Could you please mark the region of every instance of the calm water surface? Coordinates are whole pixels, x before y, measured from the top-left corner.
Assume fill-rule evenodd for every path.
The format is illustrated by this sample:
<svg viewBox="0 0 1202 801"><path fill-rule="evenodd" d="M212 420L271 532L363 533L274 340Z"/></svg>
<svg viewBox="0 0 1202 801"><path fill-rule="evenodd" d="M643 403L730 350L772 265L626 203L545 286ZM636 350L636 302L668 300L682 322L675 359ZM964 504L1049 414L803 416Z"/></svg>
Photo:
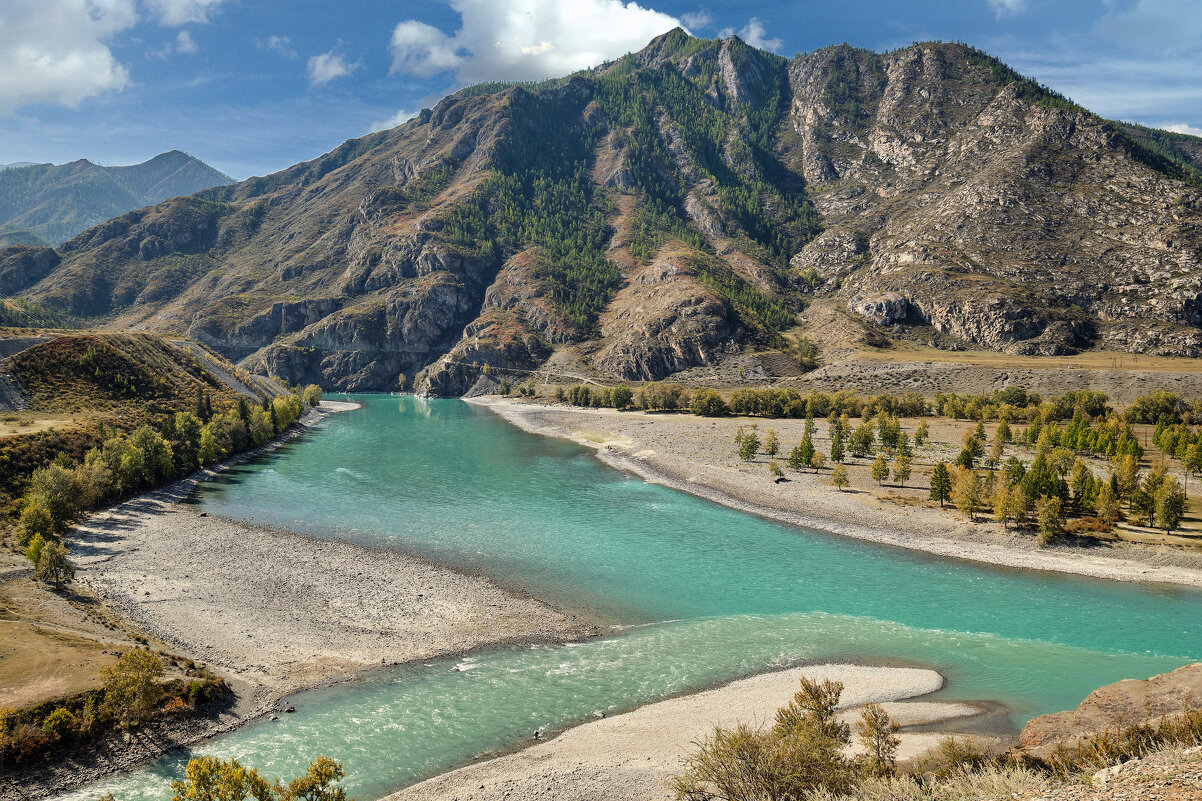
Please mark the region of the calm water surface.
<svg viewBox="0 0 1202 801"><path fill-rule="evenodd" d="M1099 685L1127 677L1145 677L1202 658L1202 592L989 568L782 526L635 479L601 465L585 447L521 433L487 411L458 401L425 401L409 397L361 396L365 408L327 419L321 431L205 486L199 497L207 511L310 533L413 552L495 579L566 609L588 613L618 625L613 635L567 646L498 649L467 659L410 666L366 682L299 695L296 714L262 722L70 797L82 799L113 791L119 799L170 799L167 783L196 752L238 758L271 776L299 773L312 755L328 753L344 763L351 793L363 801L525 740L535 728L561 729L602 709L609 712L766 669L815 660L889 661L933 666L949 677L944 698L1002 700L1015 726L1036 714L1072 707Z"/></svg>

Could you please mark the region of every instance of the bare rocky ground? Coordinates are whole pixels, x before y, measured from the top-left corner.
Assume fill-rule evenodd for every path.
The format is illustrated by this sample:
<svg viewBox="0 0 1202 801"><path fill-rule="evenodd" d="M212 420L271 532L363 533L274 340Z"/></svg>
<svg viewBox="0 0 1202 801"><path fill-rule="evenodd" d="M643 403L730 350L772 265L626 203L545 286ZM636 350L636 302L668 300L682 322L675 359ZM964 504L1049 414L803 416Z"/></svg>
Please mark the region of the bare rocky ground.
<svg viewBox="0 0 1202 801"><path fill-rule="evenodd" d="M735 508L797 525L841 535L956 558L1021 569L1050 570L1117 580L1160 582L1202 587L1202 556L1168 546L1148 546L1119 542L1080 546L1073 543L1040 548L1031 533L1006 529L999 524L967 521L962 516L900 495L891 501L869 477L865 459L849 470L853 481L848 492L831 487L828 472L788 472L788 482L774 483L762 459L749 465L736 457L733 441L737 428L755 423L778 430L785 454L801 437L804 420L749 420L745 418L701 418L690 415L631 412L524 403L494 397L473 399L526 431L573 440L596 449L601 460L655 482ZM819 422L815 445L826 452L825 423ZM920 485L917 463L912 485Z"/></svg>
<svg viewBox="0 0 1202 801"><path fill-rule="evenodd" d="M1056 742L1071 744L1077 738L1145 720L1179 714L1186 709L1197 709L1202 702L1202 662L1143 680L1124 680L1095 690L1076 709L1033 719L1025 726L1020 739L1020 746L1037 754L1045 752ZM1085 782L1073 783L1039 792L1016 794L1018 801L1189 801L1202 798L1202 747L1170 747L1144 757L1098 771Z"/></svg>
<svg viewBox="0 0 1202 801"><path fill-rule="evenodd" d="M1128 679L1094 690L1076 709L1034 718L1024 726L1019 746L1034 753L1046 756L1052 745L1058 743L1072 743L1075 739L1095 734L1119 725L1132 725L1141 721L1179 714L1186 710L1202 708L1202 662L1142 680Z"/></svg>
<svg viewBox="0 0 1202 801"><path fill-rule="evenodd" d="M1092 776L1089 783L1077 783L1043 791L1014 794L1013 801L1196 801L1202 797L1202 747L1167 749L1161 752L1100 771Z"/></svg>

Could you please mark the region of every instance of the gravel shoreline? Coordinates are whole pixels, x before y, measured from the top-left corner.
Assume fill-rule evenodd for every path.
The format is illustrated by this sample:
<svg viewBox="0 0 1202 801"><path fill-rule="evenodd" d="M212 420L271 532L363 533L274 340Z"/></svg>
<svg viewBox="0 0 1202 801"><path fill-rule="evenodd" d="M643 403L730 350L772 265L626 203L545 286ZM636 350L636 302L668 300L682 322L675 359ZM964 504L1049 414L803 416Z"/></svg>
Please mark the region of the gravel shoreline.
<svg viewBox="0 0 1202 801"><path fill-rule="evenodd" d="M513 801L553 798L563 801L668 801L674 797L668 779L680 770L694 743L711 734L715 725L729 727L739 722L757 725L771 721L776 710L788 702L802 675L820 681L827 678L843 682L842 716L849 720L858 716L857 707L870 702L882 703L890 714L906 728L963 719L981 711L971 704L905 700L933 693L943 687L943 677L938 672L924 669L831 664L795 668L758 675L709 690L645 705L627 713L578 725L549 740L508 755L443 774L388 796L384 801L480 801L503 798ZM899 758L910 759L934 745L943 735L902 730Z"/></svg>
<svg viewBox="0 0 1202 801"><path fill-rule="evenodd" d="M1163 583L1202 588L1202 570L1168 549L1100 546L1087 549L1070 546L1037 547L1033 538L990 523L968 523L943 510L883 503L865 491L841 492L829 485L827 474L789 473L790 481L774 484L761 464L751 468L737 459L731 444L737 427L753 422L743 418L703 418L679 414L652 414L525 403L492 396L467 400L492 411L510 423L531 433L571 440L595 449L601 461L644 479L733 508L789 524L868 541L954 558L1019 569L1061 572L1114 580ZM771 420L785 443L800 439L803 420Z"/></svg>

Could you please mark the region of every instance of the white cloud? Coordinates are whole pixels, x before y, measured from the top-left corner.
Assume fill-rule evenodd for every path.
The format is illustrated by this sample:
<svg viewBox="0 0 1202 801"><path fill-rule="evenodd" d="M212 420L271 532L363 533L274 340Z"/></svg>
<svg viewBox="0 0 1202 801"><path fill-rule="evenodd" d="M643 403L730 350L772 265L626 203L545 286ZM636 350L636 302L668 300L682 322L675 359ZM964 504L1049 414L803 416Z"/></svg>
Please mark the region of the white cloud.
<svg viewBox="0 0 1202 801"><path fill-rule="evenodd" d="M129 72L115 57L107 44L116 36L134 26L138 19L133 0L6 0L0 6L0 116L36 102L74 106L84 99L109 91L119 90L130 84Z"/></svg>
<svg viewBox="0 0 1202 801"><path fill-rule="evenodd" d="M289 58L294 58L298 57L298 53L292 46L290 38L286 36L271 35L265 38L255 40L256 46L262 49L274 52L282 56Z"/></svg>
<svg viewBox="0 0 1202 801"><path fill-rule="evenodd" d="M1170 124L1161 124L1159 127L1171 132L1198 137L1202 137L1202 127L1183 123L1174 123Z"/></svg>
<svg viewBox="0 0 1202 801"><path fill-rule="evenodd" d="M1026 9L1026 4L1027 0L988 0L988 4L998 18L1020 14Z"/></svg>
<svg viewBox="0 0 1202 801"><path fill-rule="evenodd" d="M779 38L768 38L762 22L757 17L752 17L744 27L737 32L738 36L749 45L762 50L777 51L782 47L783 41ZM719 36L724 38L736 33L733 28L726 28L719 31Z"/></svg>
<svg viewBox="0 0 1202 801"><path fill-rule="evenodd" d="M162 24L166 26L175 27L189 23L203 23L208 21L210 12L215 9L225 0L143 0L144 4L158 20Z"/></svg>
<svg viewBox="0 0 1202 801"><path fill-rule="evenodd" d="M401 72L426 77L458 67L464 60L456 51L456 46L452 38L433 26L416 20L408 20L398 24L391 35L390 48L393 58L391 72ZM467 26L467 16L465 13L465 28L460 31L456 38L462 37Z"/></svg>
<svg viewBox="0 0 1202 801"><path fill-rule="evenodd" d="M451 7L461 15L461 26L452 36L416 19L398 23L391 38L392 72L427 77L452 70L461 83L471 83L492 80L537 80L570 73L643 48L650 39L681 24L677 18L621 0L512 0L503 4L492 0L449 0Z"/></svg>
<svg viewBox="0 0 1202 801"><path fill-rule="evenodd" d="M187 30L180 30L177 36L176 43L176 51L185 54L192 54L197 52L199 48Z"/></svg>
<svg viewBox="0 0 1202 801"><path fill-rule="evenodd" d="M369 133L390 129L396 127L409 120L417 116L417 112L412 112L401 109L389 118L382 121L372 123L370 127Z"/></svg>
<svg viewBox="0 0 1202 801"><path fill-rule="evenodd" d="M167 42L162 48L149 51L146 57L157 59L165 59L176 53L185 54L194 54L200 49L187 30L180 30L174 40Z"/></svg>
<svg viewBox="0 0 1202 801"><path fill-rule="evenodd" d="M334 50L312 57L308 61L306 73L311 86L322 86L338 78L351 75L359 66L358 62L352 64L347 62L345 58Z"/></svg>
<svg viewBox="0 0 1202 801"><path fill-rule="evenodd" d="M680 19L685 28L691 30L709 28L713 22L711 14L705 9L697 10L699 11L682 14Z"/></svg>

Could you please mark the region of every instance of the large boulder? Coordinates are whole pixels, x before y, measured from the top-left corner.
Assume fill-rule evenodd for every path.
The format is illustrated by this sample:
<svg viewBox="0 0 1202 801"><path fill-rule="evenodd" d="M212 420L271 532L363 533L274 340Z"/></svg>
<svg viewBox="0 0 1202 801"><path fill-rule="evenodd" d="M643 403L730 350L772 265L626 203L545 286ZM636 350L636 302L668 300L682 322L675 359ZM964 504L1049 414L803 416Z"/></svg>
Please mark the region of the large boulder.
<svg viewBox="0 0 1202 801"><path fill-rule="evenodd" d="M857 296L849 304L852 311L873 322L882 325L890 325L905 319L909 311L909 304L906 298L897 292L884 292Z"/></svg>

